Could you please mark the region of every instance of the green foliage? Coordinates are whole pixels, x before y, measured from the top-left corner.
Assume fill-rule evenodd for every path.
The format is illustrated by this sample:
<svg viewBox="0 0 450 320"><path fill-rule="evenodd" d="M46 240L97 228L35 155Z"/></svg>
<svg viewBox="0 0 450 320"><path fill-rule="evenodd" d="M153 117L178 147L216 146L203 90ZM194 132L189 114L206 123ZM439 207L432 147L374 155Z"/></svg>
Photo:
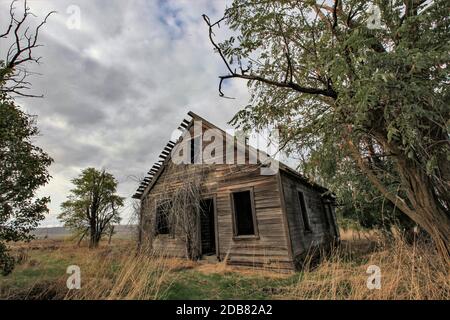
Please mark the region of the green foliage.
<svg viewBox="0 0 450 320"><path fill-rule="evenodd" d="M41 149L32 143L38 132L35 122L35 118L21 111L12 99L12 95L32 97L33 96L24 92L31 87L31 83L26 79L29 73L25 67L26 63L34 62L38 64L39 60L33 57L32 49L37 47L38 32L40 27L46 22L48 15L42 23L37 26L33 34L26 20L29 15L33 15L26 3L20 16L15 13L14 1L12 1L9 12L9 23L4 26L0 26L2 28L0 40L7 42L0 47L9 47L6 56L0 60L0 272L5 275L11 272L14 266L14 260L8 253L7 243L12 241L31 240L30 231L37 227L39 222L44 219L44 214L48 211L47 204L50 200L48 197L36 198L36 191L50 180L50 176L47 170L53 160Z"/></svg>
<svg viewBox="0 0 450 320"><path fill-rule="evenodd" d="M373 229L381 229L389 232L393 225L404 228L414 227L414 223L376 190L370 182L355 166L353 162L350 158L345 156L345 150L336 147L332 144L327 144L327 140L323 140L319 149L312 151L307 161L301 164L302 171L307 173L312 177L320 178L329 188L335 192L338 201L336 211L341 226L350 222L364 228ZM315 177L314 172L318 172Z"/></svg>
<svg viewBox="0 0 450 320"><path fill-rule="evenodd" d="M385 199L400 199L403 212L413 212L424 207L418 204L416 190L423 188L431 193L437 207L444 212L450 208L450 178L449 107L450 27L448 0L436 0L425 10L415 1L392 1L337 1L331 5L314 1L281 1L235 0L225 13L227 25L238 34L232 39L218 44L227 60L251 67L246 74L251 94L251 103L237 114L230 123L244 128L274 126L280 130L281 145L286 145L285 151L298 154L306 160L299 168L312 179L324 183L337 193L341 203L341 215L365 216L361 221L367 224L383 224L387 221L397 221L398 215L394 210L393 202ZM381 10L381 26L374 29L368 28L369 8L374 2ZM357 165L357 160L349 148L352 142L356 146L358 156L380 183L382 190ZM426 171L425 181L430 185L408 184L408 170L413 170L419 177ZM309 94L308 88L321 89L321 93ZM390 219L381 219L387 209Z"/></svg>
<svg viewBox="0 0 450 320"><path fill-rule="evenodd" d="M58 217L64 224L64 226L83 236L89 232L91 236L91 245L97 245L104 233L111 228L114 224L118 224L121 220L119 210L124 205L124 198L116 195L117 182L113 175L104 171L100 171L93 168L87 168L82 171L80 176L72 180L75 188L71 190L67 200L61 204L62 211Z"/></svg>
<svg viewBox="0 0 450 320"><path fill-rule="evenodd" d="M37 227L39 222L44 219L44 214L48 211L47 204L50 200L48 197L36 198L36 191L51 179L47 169L53 160L38 147L32 144L32 140L39 134L33 117L24 113L12 101L3 95L0 99L0 269L6 275L12 270L14 263L13 259L8 255L5 243L12 241L31 240L30 231Z"/></svg>

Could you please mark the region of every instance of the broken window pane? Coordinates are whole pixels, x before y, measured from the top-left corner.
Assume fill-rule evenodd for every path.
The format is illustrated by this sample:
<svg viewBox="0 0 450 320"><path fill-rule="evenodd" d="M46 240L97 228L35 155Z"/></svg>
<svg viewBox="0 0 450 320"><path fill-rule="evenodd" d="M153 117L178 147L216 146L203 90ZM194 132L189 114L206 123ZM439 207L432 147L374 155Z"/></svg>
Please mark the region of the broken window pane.
<svg viewBox="0 0 450 320"><path fill-rule="evenodd" d="M159 204L156 211L156 216L155 231L156 235L161 234L169 234L170 232L169 215L171 205L172 204L168 201Z"/></svg>
<svg viewBox="0 0 450 320"><path fill-rule="evenodd" d="M251 195L250 191L234 192L233 195L233 200L234 210L236 225L236 235L254 235L255 231L253 217L253 210L251 201Z"/></svg>
<svg viewBox="0 0 450 320"><path fill-rule="evenodd" d="M298 200L299 198L301 212L300 213L302 218L305 231L311 231L311 228L306 205L304 196L302 192L298 191Z"/></svg>

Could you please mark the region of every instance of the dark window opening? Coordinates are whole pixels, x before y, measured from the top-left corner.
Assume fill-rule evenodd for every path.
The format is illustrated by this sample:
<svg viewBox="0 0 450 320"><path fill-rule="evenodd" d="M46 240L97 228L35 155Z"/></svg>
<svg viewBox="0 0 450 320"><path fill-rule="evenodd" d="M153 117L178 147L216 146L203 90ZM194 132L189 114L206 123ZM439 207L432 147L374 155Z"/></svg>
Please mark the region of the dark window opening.
<svg viewBox="0 0 450 320"><path fill-rule="evenodd" d="M253 208L251 195L250 191L243 191L241 192L235 192L232 194L234 210L236 233L237 236L244 235L255 235L255 231L253 215Z"/></svg>
<svg viewBox="0 0 450 320"><path fill-rule="evenodd" d="M330 227L330 219L331 209L330 205L326 203L323 209L324 209L323 213L324 213L325 224L327 231Z"/></svg>
<svg viewBox="0 0 450 320"><path fill-rule="evenodd" d="M201 247L203 256L204 255L216 254L215 234L214 206L214 200L211 198L207 199L200 200L201 215L200 213L201 235Z"/></svg>
<svg viewBox="0 0 450 320"><path fill-rule="evenodd" d="M301 212L301 216L303 223L305 231L311 232L311 229L310 223L306 207L305 199L303 193L299 191L298 192L298 197L300 205Z"/></svg>
<svg viewBox="0 0 450 320"><path fill-rule="evenodd" d="M156 235L161 234L168 234L170 233L169 212L170 214L171 203L169 200L158 205L156 212L156 216L155 231Z"/></svg>
<svg viewBox="0 0 450 320"><path fill-rule="evenodd" d="M197 137L190 140L190 164L199 163L200 159L201 146L200 141L200 137Z"/></svg>

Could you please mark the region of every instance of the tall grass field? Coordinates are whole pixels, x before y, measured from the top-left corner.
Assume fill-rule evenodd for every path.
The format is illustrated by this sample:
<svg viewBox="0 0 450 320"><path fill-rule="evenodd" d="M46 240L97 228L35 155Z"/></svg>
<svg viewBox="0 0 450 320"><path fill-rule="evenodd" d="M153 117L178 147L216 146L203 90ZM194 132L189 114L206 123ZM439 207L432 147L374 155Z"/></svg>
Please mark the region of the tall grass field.
<svg viewBox="0 0 450 320"><path fill-rule="evenodd" d="M128 239L115 239L109 244L105 241L98 249L89 249L83 243L79 246L71 240L57 239L42 239L24 243L17 243L11 248L18 262L12 274L0 278L0 299L7 299L284 299L450 299L449 267L434 252L431 245L421 241L407 242L399 235L387 239L376 232L364 233L342 232L342 243L333 253L314 265L307 258L301 271L289 274L271 270L230 267L225 262L213 263L200 261L196 262L168 257L163 254L143 249L137 250L135 241ZM79 265L81 273L81 288L69 290L67 286L67 268L72 265ZM379 286L375 288L368 286L374 265L379 273Z"/></svg>

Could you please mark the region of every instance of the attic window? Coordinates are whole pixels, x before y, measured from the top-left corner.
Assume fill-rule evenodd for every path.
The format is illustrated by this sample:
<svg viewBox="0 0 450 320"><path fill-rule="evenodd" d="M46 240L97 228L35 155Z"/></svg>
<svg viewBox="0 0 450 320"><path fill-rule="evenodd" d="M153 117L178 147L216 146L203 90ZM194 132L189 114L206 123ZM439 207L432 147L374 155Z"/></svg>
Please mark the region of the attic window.
<svg viewBox="0 0 450 320"><path fill-rule="evenodd" d="M243 236L256 235L255 222L255 214L253 200L253 196L250 189L245 191L233 192L232 195L232 201L234 217L234 227L235 236Z"/></svg>
<svg viewBox="0 0 450 320"><path fill-rule="evenodd" d="M200 141L200 137L196 137L190 140L190 163L192 164L201 162L200 157L201 146Z"/></svg>
<svg viewBox="0 0 450 320"><path fill-rule="evenodd" d="M304 196L303 192L299 191L298 192L298 197L300 205L301 212L300 213L303 223L305 231L310 232L311 232L311 228L306 205Z"/></svg>
<svg viewBox="0 0 450 320"><path fill-rule="evenodd" d="M172 205L170 201L164 201L158 205L156 211L155 232L156 235L161 234L169 234L170 232L169 216L171 205Z"/></svg>

